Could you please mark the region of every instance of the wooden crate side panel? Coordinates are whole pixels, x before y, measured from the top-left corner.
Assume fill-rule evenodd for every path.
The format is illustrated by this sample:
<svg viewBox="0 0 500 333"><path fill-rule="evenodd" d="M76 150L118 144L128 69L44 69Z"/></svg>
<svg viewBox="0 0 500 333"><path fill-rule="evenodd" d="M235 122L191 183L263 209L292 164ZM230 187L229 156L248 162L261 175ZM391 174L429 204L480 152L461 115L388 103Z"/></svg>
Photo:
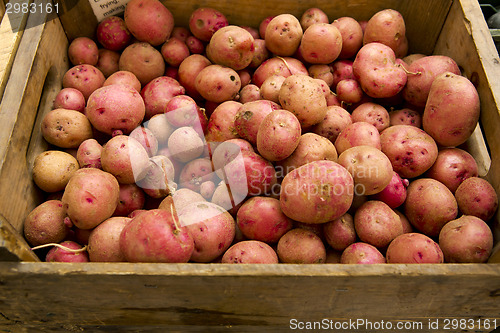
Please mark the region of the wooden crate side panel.
<svg viewBox="0 0 500 333"><path fill-rule="evenodd" d="M498 194L500 194L500 117L499 111L500 103L500 62L496 49L477 1L468 0L455 1L451 9L435 48L435 54L447 55L453 58L463 70L463 74L473 82L479 93L481 105L481 115L480 122L489 150L491 158L491 165L486 177L494 186ZM496 240L500 240L500 229L497 215L493 227Z"/></svg>
<svg viewBox="0 0 500 333"><path fill-rule="evenodd" d="M478 270L476 265L444 265L437 271L435 265L337 265L283 265L157 264L77 264L24 263L16 264L0 263L0 311L9 321L25 325L73 325L82 327L96 325L120 325L124 327L148 325L182 326L186 329L203 327L207 329L222 327L251 327L255 329L286 329L291 318L314 321L327 318L335 321L362 318L373 320L410 320L419 321L440 318L499 318L497 305L500 294L500 265L483 265Z"/></svg>
<svg viewBox="0 0 500 333"><path fill-rule="evenodd" d="M9 223L0 215L0 262L5 261L39 261L39 258L31 251L29 246L26 242L24 238L22 233L12 227L13 226Z"/></svg>
<svg viewBox="0 0 500 333"><path fill-rule="evenodd" d="M230 24L251 26L257 28L262 20L269 16L287 13L293 14L300 19L305 10L311 7L318 7L328 14L330 21L343 16L350 16L360 20L367 20L377 11L390 8L400 11L405 18L411 50L422 53L430 54L440 31L452 1L448 0L439 1L427 0L408 1L390 0L377 0L367 1L361 0L339 1L324 0L308 1L296 1L284 0L266 1L204 0L198 1L162 0L166 7L173 13L176 25L187 27L192 10L203 7L210 7L219 10L227 17ZM82 0L75 4L75 0L58 0L62 5L61 21L70 40L80 36L94 37L97 21L87 0Z"/></svg>
<svg viewBox="0 0 500 333"><path fill-rule="evenodd" d="M51 107L47 100L39 109L39 105L44 88L53 93L61 84L62 76L68 67L66 56L67 40L58 19L50 20L45 24L45 15L30 15L24 36L18 50L14 65L16 69L10 76L0 107L0 121L2 128L0 135L0 210L6 219L21 233L23 221L27 215L35 206L41 202L41 193L32 180L31 173L34 155L47 147L42 138L39 129L34 129L35 119ZM30 147L30 141L38 147Z"/></svg>

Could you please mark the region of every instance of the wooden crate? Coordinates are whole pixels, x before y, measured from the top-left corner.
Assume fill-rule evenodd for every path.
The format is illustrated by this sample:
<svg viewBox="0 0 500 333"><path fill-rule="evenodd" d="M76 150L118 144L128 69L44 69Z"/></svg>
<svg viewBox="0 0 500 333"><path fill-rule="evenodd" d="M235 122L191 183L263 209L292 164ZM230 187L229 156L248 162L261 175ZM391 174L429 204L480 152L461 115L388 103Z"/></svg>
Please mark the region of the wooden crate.
<svg viewBox="0 0 500 333"><path fill-rule="evenodd" d="M87 2L83 1L60 1L65 12L55 19L39 13L30 15L16 55L0 106L0 245L0 320L0 330L7 332L65 332L69 331L148 332L284 331L289 329L291 320L306 321L332 320L332 324L365 319L382 329L375 330L366 325L350 331L396 332L397 323L410 323L420 332L488 332L493 330L493 319L500 326L500 264L376 265L284 265L158 264L109 263L61 264L39 262L21 237L23 218L40 202L41 196L30 177L33 158L47 147L40 134L39 125L41 117L49 110L52 99L61 87L61 77L69 67L66 52L68 41L79 35L92 35L97 23ZM306 1L168 0L164 2L175 15L177 25L186 25L190 11L201 6L211 6L224 12L232 23L257 26L264 17L287 12L298 16L309 7L321 7L331 17L352 16L363 21L383 8L395 8L405 17L412 52L449 55L456 60L467 77L476 84L481 100L481 125L467 144L479 163L482 175L488 178L500 195L500 62L477 0L394 0ZM466 320L464 329L445 329L446 320L453 318ZM439 323L438 330L428 323ZM498 243L498 221L495 228Z"/></svg>

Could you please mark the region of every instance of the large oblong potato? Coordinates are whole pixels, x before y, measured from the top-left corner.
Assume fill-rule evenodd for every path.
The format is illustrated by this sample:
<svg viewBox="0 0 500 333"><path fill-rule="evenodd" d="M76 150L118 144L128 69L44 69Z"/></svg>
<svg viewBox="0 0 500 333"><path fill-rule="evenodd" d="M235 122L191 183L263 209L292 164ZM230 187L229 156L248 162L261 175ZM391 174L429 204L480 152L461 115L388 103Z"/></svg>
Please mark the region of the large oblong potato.
<svg viewBox="0 0 500 333"><path fill-rule="evenodd" d="M42 135L47 142L61 148L76 148L84 141L93 137L93 134L91 124L86 116L81 112L73 110L58 108L60 109L55 109L46 114L42 121L41 128Z"/></svg>
<svg viewBox="0 0 500 333"><path fill-rule="evenodd" d="M52 193L64 190L65 187L72 176L79 168L79 164L76 158L75 158L70 154L62 151L50 150L39 154L35 159L32 174L35 184L41 189L46 192Z"/></svg>

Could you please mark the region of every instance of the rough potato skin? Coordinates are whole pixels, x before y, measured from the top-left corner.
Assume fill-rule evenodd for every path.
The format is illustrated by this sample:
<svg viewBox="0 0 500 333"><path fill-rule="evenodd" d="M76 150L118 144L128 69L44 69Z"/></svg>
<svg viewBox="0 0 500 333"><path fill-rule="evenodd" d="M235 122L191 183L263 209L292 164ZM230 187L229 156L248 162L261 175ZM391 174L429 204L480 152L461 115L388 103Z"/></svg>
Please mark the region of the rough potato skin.
<svg viewBox="0 0 500 333"><path fill-rule="evenodd" d="M261 124L267 115L276 110L280 109L279 104L265 100L259 100L242 104L240 108L234 117L234 124L237 134L242 138L250 142L251 144L256 145L258 131Z"/></svg>
<svg viewBox="0 0 500 333"><path fill-rule="evenodd" d="M286 78L281 87L279 95L279 100L283 108L295 114L304 129L322 121L325 117L327 109L327 105L325 96L320 85L313 80L316 80L306 75L295 74Z"/></svg>
<svg viewBox="0 0 500 333"><path fill-rule="evenodd" d="M93 134L91 124L85 115L78 111L65 109L54 109L45 115L42 121L41 128L42 135L46 141L60 148L77 148L85 140L92 138Z"/></svg>
<svg viewBox="0 0 500 333"><path fill-rule="evenodd" d="M281 262L285 263L304 264L318 264L325 263L326 259L326 249L321 239L311 231L300 228L295 228L283 235L278 242L277 249L278 256Z"/></svg>
<svg viewBox="0 0 500 333"><path fill-rule="evenodd" d="M38 155L35 159L32 172L33 180L39 188L46 192L52 193L64 190L69 180L79 168L78 161L71 155L63 151L49 150Z"/></svg>
<svg viewBox="0 0 500 333"><path fill-rule="evenodd" d="M222 142L227 140L240 138L235 126L235 118L241 107L243 104L235 101L227 101L218 105L210 117L208 123L205 138L207 142Z"/></svg>
<svg viewBox="0 0 500 333"><path fill-rule="evenodd" d="M121 17L117 16L111 16L102 20L98 25L96 33L96 37L100 44L105 48L109 50L116 51L120 51L124 49L130 42L132 37L124 21Z"/></svg>
<svg viewBox="0 0 500 333"><path fill-rule="evenodd" d="M193 11L189 19L189 27L191 32L194 36L202 41L209 42L214 33L218 30L228 25L228 21L224 14L212 8L206 7L201 7L203 8L198 8Z"/></svg>
<svg viewBox="0 0 500 333"><path fill-rule="evenodd" d="M313 132L328 139L333 143L334 143L336 139L343 129L352 124L352 120L351 115L348 111L343 108L339 106L328 106L327 111L325 117L321 122L317 124L312 127L312 132Z"/></svg>
<svg viewBox="0 0 500 333"><path fill-rule="evenodd" d="M257 149L263 157L270 161L279 161L291 155L298 145L301 135L301 128L300 123L296 117L291 112L284 110L275 110L266 116L261 123L257 135Z"/></svg>
<svg viewBox="0 0 500 333"><path fill-rule="evenodd" d="M444 255L439 245L426 235L419 233L405 233L395 238L388 247L386 254L387 263L406 263L410 264L433 263L444 263Z"/></svg>
<svg viewBox="0 0 500 333"><path fill-rule="evenodd" d="M195 82L195 87L202 97L209 101L219 103L236 99L236 98L241 87L241 81L237 72L231 68L215 64L206 67L201 70L198 75Z"/></svg>
<svg viewBox="0 0 500 333"><path fill-rule="evenodd" d="M28 215L25 220L23 225L24 235L30 245L35 246L51 243L58 243L64 240L67 236L69 232L69 228L64 222L66 214L62 201L58 200L48 200L35 207Z"/></svg>
<svg viewBox="0 0 500 333"><path fill-rule="evenodd" d="M254 44L254 39L250 33L239 26L229 25L216 31L210 40L210 42L207 47L207 56L212 62L220 65L229 67L237 71L246 68L252 61L255 49Z"/></svg>
<svg viewBox="0 0 500 333"><path fill-rule="evenodd" d="M311 162L288 173L283 180L281 187L280 199L281 209L287 216L296 221L308 223L324 223L330 221L339 217L346 213L351 205L353 199L354 185L353 179L349 172L338 163L331 161L324 160Z"/></svg>
<svg viewBox="0 0 500 333"><path fill-rule="evenodd" d="M105 81L105 77L101 71L97 68L91 65L87 64L83 64L81 65L77 65L71 68L64 74L63 79L63 88L74 88L80 91L83 95L86 101L92 93L97 89L103 86Z"/></svg>
<svg viewBox="0 0 500 333"><path fill-rule="evenodd" d="M266 42L266 47L274 54L280 56L289 56L293 55L299 46L303 35L303 31L299 20L294 16L290 14L281 14L274 17L267 26L264 38Z"/></svg>

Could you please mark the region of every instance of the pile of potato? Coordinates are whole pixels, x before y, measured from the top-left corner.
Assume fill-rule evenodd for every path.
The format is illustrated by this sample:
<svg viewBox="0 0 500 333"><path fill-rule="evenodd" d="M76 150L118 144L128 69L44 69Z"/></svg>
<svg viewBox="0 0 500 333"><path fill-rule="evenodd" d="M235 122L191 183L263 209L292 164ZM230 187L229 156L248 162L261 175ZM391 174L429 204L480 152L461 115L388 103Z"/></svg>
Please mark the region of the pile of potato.
<svg viewBox="0 0 500 333"><path fill-rule="evenodd" d="M369 21L359 22L352 17L330 18L319 8L310 8L299 18L286 13L264 19L259 27L232 26L224 15L211 7L193 10L188 27L177 27L172 14L159 0L130 0L122 17L106 17L97 28L95 40L83 37L72 40L67 55L74 66L63 76L62 89L54 100L54 109L43 118L42 135L52 148L36 157L32 178L48 199L33 210L24 221L25 238L36 249L53 246L48 253L39 252L47 261L278 263L409 263L486 262L492 253L493 237L489 226L499 204L494 188L479 176L477 162L462 146L475 130L480 114L479 96L473 84L463 75L453 58L409 53L404 19L396 10L388 9L375 13Z"/></svg>

